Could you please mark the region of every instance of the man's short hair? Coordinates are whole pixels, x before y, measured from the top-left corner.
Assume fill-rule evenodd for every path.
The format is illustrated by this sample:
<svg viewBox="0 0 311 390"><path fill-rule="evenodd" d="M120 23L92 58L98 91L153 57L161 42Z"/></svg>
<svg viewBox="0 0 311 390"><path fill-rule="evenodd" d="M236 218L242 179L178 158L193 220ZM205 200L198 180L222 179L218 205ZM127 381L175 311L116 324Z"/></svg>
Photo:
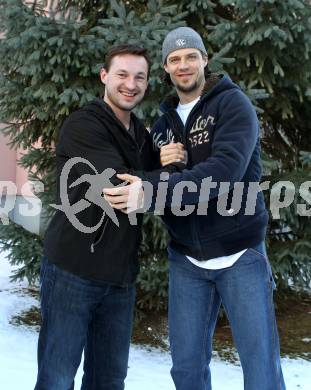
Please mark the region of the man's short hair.
<svg viewBox="0 0 311 390"><path fill-rule="evenodd" d="M147 78L149 78L150 72L151 62L146 49L134 44L124 44L116 46L115 46L110 49L106 54L104 67L108 73L112 60L115 56L120 56L129 54L144 57L147 63L148 67L148 71Z"/></svg>

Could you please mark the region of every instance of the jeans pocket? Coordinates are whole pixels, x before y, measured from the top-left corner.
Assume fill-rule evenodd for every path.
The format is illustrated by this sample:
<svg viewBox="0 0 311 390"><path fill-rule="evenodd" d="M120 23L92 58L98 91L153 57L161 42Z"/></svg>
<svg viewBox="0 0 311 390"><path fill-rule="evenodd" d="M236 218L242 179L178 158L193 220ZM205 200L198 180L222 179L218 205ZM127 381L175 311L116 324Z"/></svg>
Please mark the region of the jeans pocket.
<svg viewBox="0 0 311 390"><path fill-rule="evenodd" d="M243 253L233 265L232 267L237 268L248 266L250 266L257 263L260 263L266 260L264 256L260 253L256 251L251 248L249 248Z"/></svg>
<svg viewBox="0 0 311 390"><path fill-rule="evenodd" d="M269 278L269 282L272 289L274 290L276 289L276 285L273 275L272 269L268 258L266 255L256 248L250 248L249 250L253 252L255 254L259 256L265 260L267 270Z"/></svg>
<svg viewBox="0 0 311 390"><path fill-rule="evenodd" d="M276 288L276 284L271 270L270 281L270 283L273 290L277 289Z"/></svg>
<svg viewBox="0 0 311 390"><path fill-rule="evenodd" d="M256 253L266 258L268 257L267 255L265 243L266 242L262 241L258 243L258 244L251 247L251 250Z"/></svg>
<svg viewBox="0 0 311 390"><path fill-rule="evenodd" d="M255 254L259 256L260 256L266 260L267 260L267 258L264 253L263 253L255 248L249 248L248 250L253 252Z"/></svg>
<svg viewBox="0 0 311 390"><path fill-rule="evenodd" d="M272 269L269 261L267 257L266 259L266 262L269 275L269 279L270 285L273 291L274 290L276 289L276 285L273 275Z"/></svg>

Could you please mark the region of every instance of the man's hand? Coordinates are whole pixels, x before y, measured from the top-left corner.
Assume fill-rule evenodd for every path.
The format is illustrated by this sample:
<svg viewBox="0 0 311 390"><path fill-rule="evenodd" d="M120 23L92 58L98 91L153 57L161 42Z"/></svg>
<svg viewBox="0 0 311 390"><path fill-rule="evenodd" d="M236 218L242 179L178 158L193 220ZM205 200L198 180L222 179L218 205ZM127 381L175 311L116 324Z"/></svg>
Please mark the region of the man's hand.
<svg viewBox="0 0 311 390"><path fill-rule="evenodd" d="M160 161L162 166L165 166L170 164L174 162L185 162L186 158L186 153L184 149L184 147L182 143L178 142L179 143L172 143L162 146L160 150Z"/></svg>
<svg viewBox="0 0 311 390"><path fill-rule="evenodd" d="M142 186L142 182L139 177L127 174L119 174L116 176L120 179L129 183L128 185L120 187L108 188L104 188L103 192L105 200L110 204L110 206L123 212L127 214L142 209L144 202L144 192Z"/></svg>

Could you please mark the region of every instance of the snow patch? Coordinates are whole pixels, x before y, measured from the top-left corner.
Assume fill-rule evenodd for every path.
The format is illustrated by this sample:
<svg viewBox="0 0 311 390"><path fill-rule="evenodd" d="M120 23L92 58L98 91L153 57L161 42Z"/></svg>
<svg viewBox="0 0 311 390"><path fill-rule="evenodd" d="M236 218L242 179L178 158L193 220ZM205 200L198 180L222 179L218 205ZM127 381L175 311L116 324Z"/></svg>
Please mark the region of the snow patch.
<svg viewBox="0 0 311 390"><path fill-rule="evenodd" d="M1 389L18 390L33 390L36 379L36 355L38 332L30 327L14 325L10 322L13 316L17 315L33 306L38 304L36 299L23 293L23 289L27 287L27 282L11 283L9 277L13 268L6 259L6 255L3 251L0 256L0 373ZM174 386L170 376L171 361L169 353L152 348L141 347L132 345L130 353L128 376L126 380L126 390L174 390ZM211 365L213 390L221 390L225 389L238 390L243 390L243 380L241 367L221 360L213 355L213 360ZM292 390L296 389L303 390L310 390L311 376L311 362L301 359L282 359L282 365L287 389ZM82 375L82 361L76 377L76 389L80 386ZM309 342L311 341L307 338L302 341Z"/></svg>

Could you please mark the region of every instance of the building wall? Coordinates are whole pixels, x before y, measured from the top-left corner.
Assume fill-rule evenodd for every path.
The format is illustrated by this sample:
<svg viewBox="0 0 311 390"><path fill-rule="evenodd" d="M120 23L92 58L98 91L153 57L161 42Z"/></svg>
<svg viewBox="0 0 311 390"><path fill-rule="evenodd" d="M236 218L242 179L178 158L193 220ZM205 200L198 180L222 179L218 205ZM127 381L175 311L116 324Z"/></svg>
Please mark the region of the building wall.
<svg viewBox="0 0 311 390"><path fill-rule="evenodd" d="M10 148L8 144L10 140L1 133L1 129L5 126L0 123L0 201L0 214L8 215L9 219L21 225L26 229L34 233L39 233L41 225L41 217L37 210L41 210L41 201L33 194L31 185L28 181L28 172L18 165L18 161L25 151L20 149L16 150ZM6 218L2 217L0 223L10 223Z"/></svg>
<svg viewBox="0 0 311 390"><path fill-rule="evenodd" d="M32 216L32 210L39 207L41 208L41 201L32 193L31 186L28 182L28 172L18 165L18 161L20 157L25 151L18 149L17 150L11 149L8 145L9 140L2 134L1 129L5 127L4 125L0 123L0 224L7 220L2 217L3 211L5 215L7 210L12 210L8 213L10 219L21 225L26 229L35 233L39 233L42 224L40 215ZM48 11L52 5L56 8L57 2L49 0L46 6L46 10ZM0 33L0 39L4 38L4 33ZM32 5L33 1L32 0L28 3L28 7ZM8 185L7 181L13 183L13 185Z"/></svg>
<svg viewBox="0 0 311 390"><path fill-rule="evenodd" d="M1 124L0 125L0 180L3 181L11 181L16 182L16 151L9 148L8 144L7 146L8 141L6 137L1 133L1 129L3 129L5 125Z"/></svg>

